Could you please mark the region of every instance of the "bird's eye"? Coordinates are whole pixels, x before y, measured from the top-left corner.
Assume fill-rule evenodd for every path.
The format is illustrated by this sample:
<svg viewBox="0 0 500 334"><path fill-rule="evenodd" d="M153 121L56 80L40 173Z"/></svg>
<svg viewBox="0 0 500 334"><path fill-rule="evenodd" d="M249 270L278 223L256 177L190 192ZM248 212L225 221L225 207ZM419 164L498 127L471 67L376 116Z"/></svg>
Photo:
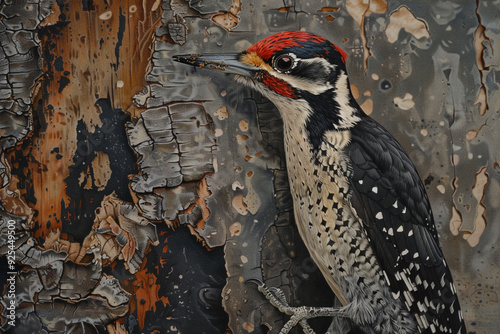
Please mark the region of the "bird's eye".
<svg viewBox="0 0 500 334"><path fill-rule="evenodd" d="M295 60L293 56L286 54L285 54L277 56L274 60L273 63L273 68L279 72L283 72L285 73L291 70L295 65Z"/></svg>

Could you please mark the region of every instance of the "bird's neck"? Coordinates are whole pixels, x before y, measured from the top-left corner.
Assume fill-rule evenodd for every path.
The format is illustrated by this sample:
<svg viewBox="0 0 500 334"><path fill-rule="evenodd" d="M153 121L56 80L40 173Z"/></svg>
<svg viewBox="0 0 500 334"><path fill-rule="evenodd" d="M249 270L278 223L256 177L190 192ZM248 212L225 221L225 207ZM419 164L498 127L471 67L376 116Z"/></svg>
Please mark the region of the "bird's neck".
<svg viewBox="0 0 500 334"><path fill-rule="evenodd" d="M325 139L326 133L337 132L341 132L351 129L360 121L363 116L362 111L351 93L346 72L342 72L332 80L331 88L317 95L304 91L301 92L301 98L297 99L282 98L278 97L271 98L279 110L284 123L285 132L285 136L298 137L296 136L305 137L311 146L311 150L318 150Z"/></svg>

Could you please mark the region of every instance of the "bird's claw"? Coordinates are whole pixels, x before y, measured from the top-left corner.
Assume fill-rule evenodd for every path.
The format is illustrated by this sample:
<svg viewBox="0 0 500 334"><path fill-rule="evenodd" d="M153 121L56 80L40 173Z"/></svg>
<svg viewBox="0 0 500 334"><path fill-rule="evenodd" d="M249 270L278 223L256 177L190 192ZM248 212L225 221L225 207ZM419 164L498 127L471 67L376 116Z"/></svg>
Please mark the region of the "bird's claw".
<svg viewBox="0 0 500 334"><path fill-rule="evenodd" d="M307 322L307 318L304 313L306 307L300 307L296 308L289 305L287 301L284 293L281 289L274 287L268 287L263 284L258 286L258 290L269 300L269 302L281 312L291 316L287 323L283 327L280 332L280 334L286 334L290 332L293 327L300 323L304 330L304 333L309 334L315 334L314 330L310 326Z"/></svg>
<svg viewBox="0 0 500 334"><path fill-rule="evenodd" d="M307 321L307 319L324 316L345 316L339 308L317 307L306 307L308 306L294 307L290 306L287 301L284 293L281 289L274 287L267 287L262 281L255 280L259 290L269 301L269 302L281 312L290 316L290 318L280 331L280 334L288 334L295 325L300 324L302 327L305 334L316 334Z"/></svg>
<svg viewBox="0 0 500 334"><path fill-rule="evenodd" d="M263 284L257 288L268 300L271 304L283 313L289 315L293 315L293 309L288 303L286 299L285 295L281 289L273 287L270 288Z"/></svg>
<svg viewBox="0 0 500 334"><path fill-rule="evenodd" d="M259 287L266 285L260 280L256 278L251 278L247 280L246 279L245 283L251 283L255 284Z"/></svg>

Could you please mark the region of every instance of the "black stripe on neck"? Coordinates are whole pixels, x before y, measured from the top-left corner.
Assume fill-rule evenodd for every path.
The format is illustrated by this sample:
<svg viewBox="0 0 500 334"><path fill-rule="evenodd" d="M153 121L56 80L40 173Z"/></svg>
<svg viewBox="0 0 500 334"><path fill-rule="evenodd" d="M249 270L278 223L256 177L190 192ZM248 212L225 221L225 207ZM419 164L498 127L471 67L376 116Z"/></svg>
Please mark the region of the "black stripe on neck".
<svg viewBox="0 0 500 334"><path fill-rule="evenodd" d="M336 99L337 95L333 88L319 95L315 95L301 90L301 97L307 101L310 107L312 112L306 123L306 129L312 146L314 151L318 151L321 147L324 135L328 131L336 130L337 131L347 130L349 128L342 128L341 126L342 118L340 117L341 109ZM355 114L358 114L360 108L350 93L349 96L349 106L353 108Z"/></svg>

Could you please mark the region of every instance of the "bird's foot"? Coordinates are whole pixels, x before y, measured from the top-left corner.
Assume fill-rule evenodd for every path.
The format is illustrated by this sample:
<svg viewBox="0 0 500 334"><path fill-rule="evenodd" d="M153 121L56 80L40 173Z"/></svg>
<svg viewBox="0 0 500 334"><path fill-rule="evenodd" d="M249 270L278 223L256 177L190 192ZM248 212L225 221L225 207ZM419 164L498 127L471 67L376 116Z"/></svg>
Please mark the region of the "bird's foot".
<svg viewBox="0 0 500 334"><path fill-rule="evenodd" d="M288 334L294 326L295 326L299 323L302 327L305 334L316 334L310 326L307 321L309 319L319 317L334 317L332 316L346 317L341 308L329 307L307 307L309 306L294 307L290 306L286 300L285 295L281 289L273 287L267 287L264 283L257 280L250 280L257 285L259 290L269 301L269 302L281 312L290 316L289 320L283 327L279 333L282 334Z"/></svg>

